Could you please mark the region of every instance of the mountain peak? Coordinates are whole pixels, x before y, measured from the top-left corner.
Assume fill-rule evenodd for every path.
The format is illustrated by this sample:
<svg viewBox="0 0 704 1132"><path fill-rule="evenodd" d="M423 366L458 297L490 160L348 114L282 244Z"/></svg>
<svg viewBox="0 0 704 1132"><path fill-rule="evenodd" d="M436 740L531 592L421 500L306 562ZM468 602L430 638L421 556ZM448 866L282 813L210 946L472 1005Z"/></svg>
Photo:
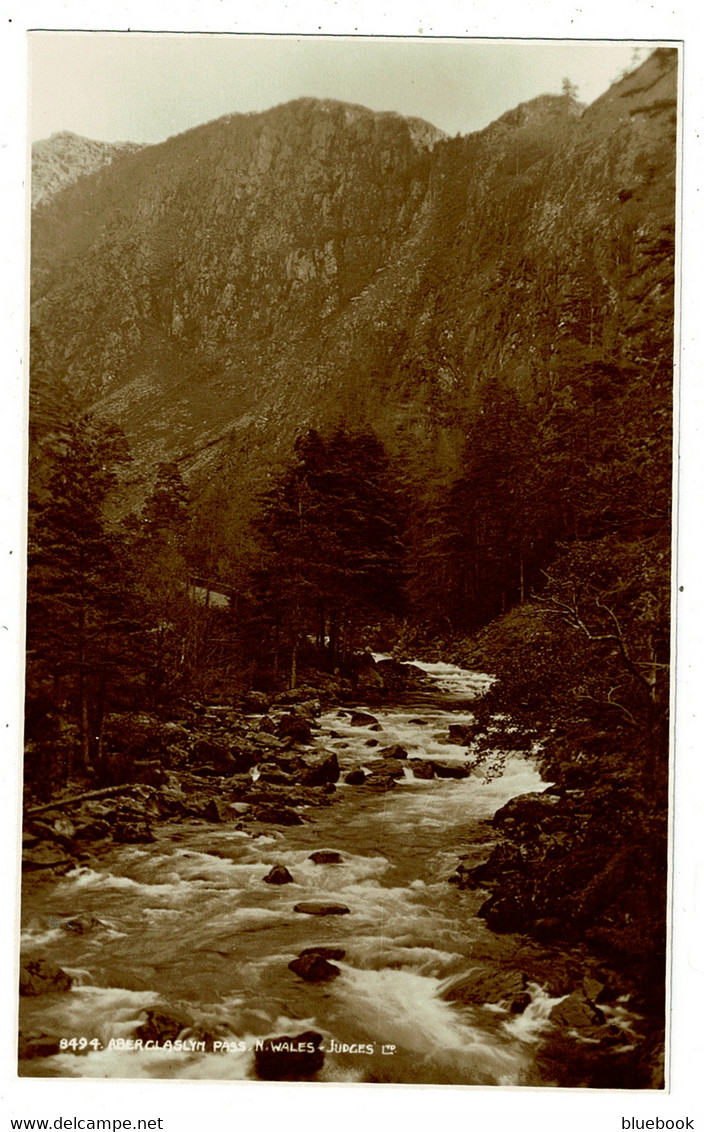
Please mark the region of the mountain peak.
<svg viewBox="0 0 704 1132"><path fill-rule="evenodd" d="M511 127L521 127L527 125L536 125L563 118L579 118L584 108L583 104L576 101L568 95L543 94L520 104L499 117L493 125L500 123Z"/></svg>
<svg viewBox="0 0 704 1132"><path fill-rule="evenodd" d="M369 119L381 122L393 122L406 123L419 133L423 131L438 140L446 136L441 130L426 120L415 116L407 116L392 110L374 110L361 104L332 99L321 99L305 96L283 105L327 113L337 113L344 117L345 122L349 124L364 119Z"/></svg>
<svg viewBox="0 0 704 1132"><path fill-rule="evenodd" d="M432 149L435 144L446 137L443 131L431 123L419 117L407 116L392 110L374 110L363 105L335 99L303 96L278 104L267 110L242 114L226 115L217 122L232 123L244 119L258 119L264 124L280 121L287 129L292 118L300 122L307 120L325 120L338 127L363 129L405 127L416 148Z"/></svg>
<svg viewBox="0 0 704 1132"><path fill-rule="evenodd" d="M112 163L116 158L144 148L141 144L126 142L111 143L94 140L67 130L53 132L50 137L35 142L32 146L32 207L48 201L79 178L96 172L101 168Z"/></svg>

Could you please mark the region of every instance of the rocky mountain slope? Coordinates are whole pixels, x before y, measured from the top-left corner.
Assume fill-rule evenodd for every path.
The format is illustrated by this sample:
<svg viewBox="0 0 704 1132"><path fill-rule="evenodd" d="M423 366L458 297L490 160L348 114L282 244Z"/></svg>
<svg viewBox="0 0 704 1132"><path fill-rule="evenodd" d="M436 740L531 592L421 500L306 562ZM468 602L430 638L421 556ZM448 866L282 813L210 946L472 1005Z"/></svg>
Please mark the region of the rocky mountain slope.
<svg viewBox="0 0 704 1132"><path fill-rule="evenodd" d="M229 116L123 157L69 186L35 213L32 242L32 383L36 421L65 395L122 425L133 447L137 480L147 480L157 460L176 459L192 481L215 472L234 485L250 484L289 452L294 435L302 427L340 421L370 422L391 450L416 462L420 476L451 471L482 386L494 379L534 402L568 386L579 366L596 360L633 367L648 396L669 396L672 349L677 52L663 48L584 111L570 96L544 96L518 107L478 134L448 140L430 125L339 103L304 99L257 114Z"/></svg>
<svg viewBox="0 0 704 1132"><path fill-rule="evenodd" d="M32 208L49 201L65 188L84 176L89 175L127 154L138 151L142 146L132 142L106 143L82 137L68 131L60 131L32 145L32 174L31 178Z"/></svg>

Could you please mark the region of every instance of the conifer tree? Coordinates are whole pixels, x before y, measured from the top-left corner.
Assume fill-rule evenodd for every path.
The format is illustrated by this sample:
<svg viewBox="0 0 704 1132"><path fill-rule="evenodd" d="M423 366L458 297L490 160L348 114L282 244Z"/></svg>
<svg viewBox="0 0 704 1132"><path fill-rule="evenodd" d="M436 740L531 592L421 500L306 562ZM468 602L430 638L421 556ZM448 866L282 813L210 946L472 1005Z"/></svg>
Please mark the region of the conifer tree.
<svg viewBox="0 0 704 1132"><path fill-rule="evenodd" d="M266 494L259 526L265 558L263 603L279 644L285 643L291 658L291 679L295 681L297 652L303 639L311 636L327 648L333 668L354 648L362 628L399 612L402 590L402 548L399 497L382 444L370 433L352 434L340 428L327 440L312 430L297 439L293 462Z"/></svg>
<svg viewBox="0 0 704 1132"><path fill-rule="evenodd" d="M109 674L125 660L120 638L124 625L124 564L119 536L107 529L104 519L104 503L116 480L116 467L130 458L122 431L87 418L78 418L48 440L40 464L44 475L36 474L30 487L27 606L27 705L37 698L75 720L79 737L79 769L84 770L99 756L101 727Z"/></svg>
<svg viewBox="0 0 704 1132"><path fill-rule="evenodd" d="M132 548L133 569L141 628L141 662L144 673L146 702L151 707L172 694L190 669L187 642L192 635L190 621L196 613L190 596L188 563L185 555L189 529L189 491L176 464L162 461L158 467L155 483L143 506Z"/></svg>
<svg viewBox="0 0 704 1132"><path fill-rule="evenodd" d="M542 511L539 501L539 474L532 413L510 390L491 382L483 393L479 409L468 430L459 473L448 494L445 509L445 536L438 546L438 552L447 562L445 573L450 575L455 624L458 628L475 629L514 604L523 600L535 576L545 536Z"/></svg>

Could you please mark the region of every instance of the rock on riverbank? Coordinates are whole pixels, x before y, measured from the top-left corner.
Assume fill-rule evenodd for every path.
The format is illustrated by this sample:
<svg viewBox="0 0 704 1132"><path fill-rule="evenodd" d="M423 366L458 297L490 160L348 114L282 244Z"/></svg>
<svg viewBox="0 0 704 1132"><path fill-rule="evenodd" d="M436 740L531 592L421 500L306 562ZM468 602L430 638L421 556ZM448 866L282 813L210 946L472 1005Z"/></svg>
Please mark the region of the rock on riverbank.
<svg viewBox="0 0 704 1132"><path fill-rule="evenodd" d="M151 843L158 824L185 819L234 824L239 829L258 823L293 825L305 822L307 809L332 804L341 774L336 751L321 749L317 721L324 704L346 702L374 675L375 703L406 686L415 687L427 679L419 669L397 662L377 662L368 654L360 662L352 680L327 680L274 696L252 691L238 704L188 705L168 720L146 713L117 713L105 719L104 753L100 770L90 778L72 780L54 794L51 804L26 797L23 839L23 869L67 872L103 843ZM390 758L376 775L347 775L346 785L366 783L380 790L391 788L402 771ZM354 725L360 713L351 708L343 712Z"/></svg>

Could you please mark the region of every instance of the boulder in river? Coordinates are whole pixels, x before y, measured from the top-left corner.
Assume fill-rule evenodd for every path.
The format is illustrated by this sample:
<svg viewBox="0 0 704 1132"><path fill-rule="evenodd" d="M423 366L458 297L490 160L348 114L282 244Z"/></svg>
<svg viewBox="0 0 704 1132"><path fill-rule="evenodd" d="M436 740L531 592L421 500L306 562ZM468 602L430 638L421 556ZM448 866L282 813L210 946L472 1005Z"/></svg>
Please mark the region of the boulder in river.
<svg viewBox="0 0 704 1132"><path fill-rule="evenodd" d="M315 983L329 982L340 975L340 968L319 954L310 953L299 957L288 964L289 968L306 982Z"/></svg>
<svg viewBox="0 0 704 1132"><path fill-rule="evenodd" d="M294 883L293 878L285 865L281 864L276 864L271 869L269 873L263 878L265 883L276 885L282 885L290 883Z"/></svg>
<svg viewBox="0 0 704 1132"><path fill-rule="evenodd" d="M209 737L199 737L194 741L192 749L192 765L197 767L212 766L219 772L224 772L231 768L230 745L224 739Z"/></svg>
<svg viewBox="0 0 704 1132"><path fill-rule="evenodd" d="M433 764L436 777L450 779L463 779L469 777L469 771L466 766L458 764L446 764L435 762Z"/></svg>
<svg viewBox="0 0 704 1132"><path fill-rule="evenodd" d="M448 1001L459 1001L466 1004L504 1004L513 1013L522 1013L532 999L527 991L528 978L521 970L487 967L479 967L471 971L450 989L445 996Z"/></svg>
<svg viewBox="0 0 704 1132"><path fill-rule="evenodd" d="M377 729L381 729L377 718L371 714L361 711L352 711L349 725L356 727L374 727Z"/></svg>
<svg viewBox="0 0 704 1132"><path fill-rule="evenodd" d="M257 821L288 826L299 825L303 824L303 819L293 810L286 806L275 803L270 804L257 805L254 811L254 817Z"/></svg>
<svg viewBox="0 0 704 1132"><path fill-rule="evenodd" d="M259 779L264 782L271 783L278 785L289 785L291 780L290 772L284 767L271 762L259 764Z"/></svg>
<svg viewBox="0 0 704 1132"><path fill-rule="evenodd" d="M382 761L371 764L370 769L370 773L367 779L367 784L372 785L376 782L388 782L388 780L398 780L405 777L404 768L402 764L399 760L389 758Z"/></svg>
<svg viewBox="0 0 704 1132"><path fill-rule="evenodd" d="M149 1040L159 1042L177 1039L180 1033L191 1026L191 1021L156 1010L149 1009L145 1011L146 1018L135 1031L135 1036L144 1041Z"/></svg>
<svg viewBox="0 0 704 1132"><path fill-rule="evenodd" d="M608 999L608 991L606 985L599 980L589 976L587 976L583 979L582 988L586 997L590 1003L595 1004Z"/></svg>
<svg viewBox="0 0 704 1132"><path fill-rule="evenodd" d="M223 778L223 770L211 764L205 764L192 773L199 778Z"/></svg>
<svg viewBox="0 0 704 1132"><path fill-rule="evenodd" d="M55 838L56 834L52 824L50 815L46 815L48 820L43 820L37 817L30 819L31 823L31 832L36 842L37 839L47 840Z"/></svg>
<svg viewBox="0 0 704 1132"><path fill-rule="evenodd" d="M113 841L123 844L142 843L153 842L155 838L148 824L144 821L132 820L118 820L113 827L112 832Z"/></svg>
<svg viewBox="0 0 704 1132"><path fill-rule="evenodd" d="M393 658L383 658L378 661L376 666L383 679L387 691L398 697L410 689L421 688L428 685L429 681L426 673L420 668L412 663L399 661Z"/></svg>
<svg viewBox="0 0 704 1132"><path fill-rule="evenodd" d="M341 855L338 851L330 850L319 850L314 852L309 856L309 860L316 864L335 864L342 863L343 859Z"/></svg>
<svg viewBox="0 0 704 1132"><path fill-rule="evenodd" d="M258 748L262 745L262 741L266 738L273 741L277 748L282 744L273 736L266 736L265 732L260 732L252 744L241 742L230 750L229 766L225 768L228 775L232 776L245 774L257 763L261 756L261 752Z"/></svg>
<svg viewBox="0 0 704 1132"><path fill-rule="evenodd" d="M315 760L308 760L300 777L301 784L305 786L319 786L336 783L340 776L340 770L336 752L328 752Z"/></svg>
<svg viewBox="0 0 704 1132"><path fill-rule="evenodd" d="M366 776L363 770L359 769L351 770L345 777L343 781L347 784L354 785L362 785L366 780Z"/></svg>
<svg viewBox="0 0 704 1132"><path fill-rule="evenodd" d="M291 711L281 716L278 722L277 731L279 738L284 738L292 740L294 742L306 744L310 742L312 737L311 727L307 719L301 714L295 711Z"/></svg>
<svg viewBox="0 0 704 1132"><path fill-rule="evenodd" d="M526 992L520 993L513 998L509 1004L509 1009L512 1014L520 1014L525 1011L532 1001L530 993Z"/></svg>
<svg viewBox="0 0 704 1132"><path fill-rule="evenodd" d="M435 772L435 764L431 761L416 759L412 759L410 764L414 777L418 779L427 780L434 778Z"/></svg>
<svg viewBox="0 0 704 1132"><path fill-rule="evenodd" d="M230 776L224 780L222 785L223 790L227 790L229 796L241 801L247 800L246 796L252 786L253 778L251 773L238 773Z"/></svg>
<svg viewBox="0 0 704 1132"><path fill-rule="evenodd" d="M314 726L317 717L321 711L321 703L319 695L316 695L311 698L306 699L298 702L297 709L298 713L302 715Z"/></svg>
<svg viewBox="0 0 704 1132"><path fill-rule="evenodd" d="M466 746L470 744L475 736L477 731L477 724L451 724L449 727L449 741L461 745Z"/></svg>
<svg viewBox="0 0 704 1132"><path fill-rule="evenodd" d="M102 921L90 913L86 913L62 921L59 926L64 931L78 935L82 935L90 932L99 927L105 926Z"/></svg>
<svg viewBox="0 0 704 1132"><path fill-rule="evenodd" d="M349 914L350 910L346 905L339 903L320 901L305 901L294 905L294 912L303 914L320 916Z"/></svg>
<svg viewBox="0 0 704 1132"><path fill-rule="evenodd" d="M609 1041L621 1036L621 1032L615 1027L609 1024L603 1012L589 1001L582 990L576 990L554 1006L550 1013L550 1021L555 1025L567 1031L575 1031L581 1039L589 1041Z"/></svg>
<svg viewBox="0 0 704 1132"><path fill-rule="evenodd" d="M26 961L22 966L20 972L20 996L36 996L48 993L70 991L73 981L69 975L59 967L43 959Z"/></svg>
<svg viewBox="0 0 704 1132"><path fill-rule="evenodd" d="M261 749L274 753L278 752L282 752L288 749L289 744L287 740L279 737L266 731L258 731L250 735L251 742L259 749L257 757L261 757Z"/></svg>
<svg viewBox="0 0 704 1132"><path fill-rule="evenodd" d="M395 762L390 767L386 764L380 764L379 768L373 767L370 772L365 776L364 785L365 791L380 793L396 788L398 779L404 777L403 773L399 774L395 768L401 765Z"/></svg>
<svg viewBox="0 0 704 1132"><path fill-rule="evenodd" d="M388 758L393 758L399 760L404 760L408 758L408 753L402 745L398 744L393 744L383 748L378 752L381 757Z"/></svg>
<svg viewBox="0 0 704 1132"><path fill-rule="evenodd" d="M261 1080L299 1080L312 1078L323 1066L325 1053L319 1048L323 1039L322 1035L314 1031L307 1031L297 1035L268 1038L255 1046L255 1073Z"/></svg>
<svg viewBox="0 0 704 1132"><path fill-rule="evenodd" d="M213 823L226 823L233 820L233 814L229 804L217 797L211 797L204 807L202 813L204 818Z"/></svg>

